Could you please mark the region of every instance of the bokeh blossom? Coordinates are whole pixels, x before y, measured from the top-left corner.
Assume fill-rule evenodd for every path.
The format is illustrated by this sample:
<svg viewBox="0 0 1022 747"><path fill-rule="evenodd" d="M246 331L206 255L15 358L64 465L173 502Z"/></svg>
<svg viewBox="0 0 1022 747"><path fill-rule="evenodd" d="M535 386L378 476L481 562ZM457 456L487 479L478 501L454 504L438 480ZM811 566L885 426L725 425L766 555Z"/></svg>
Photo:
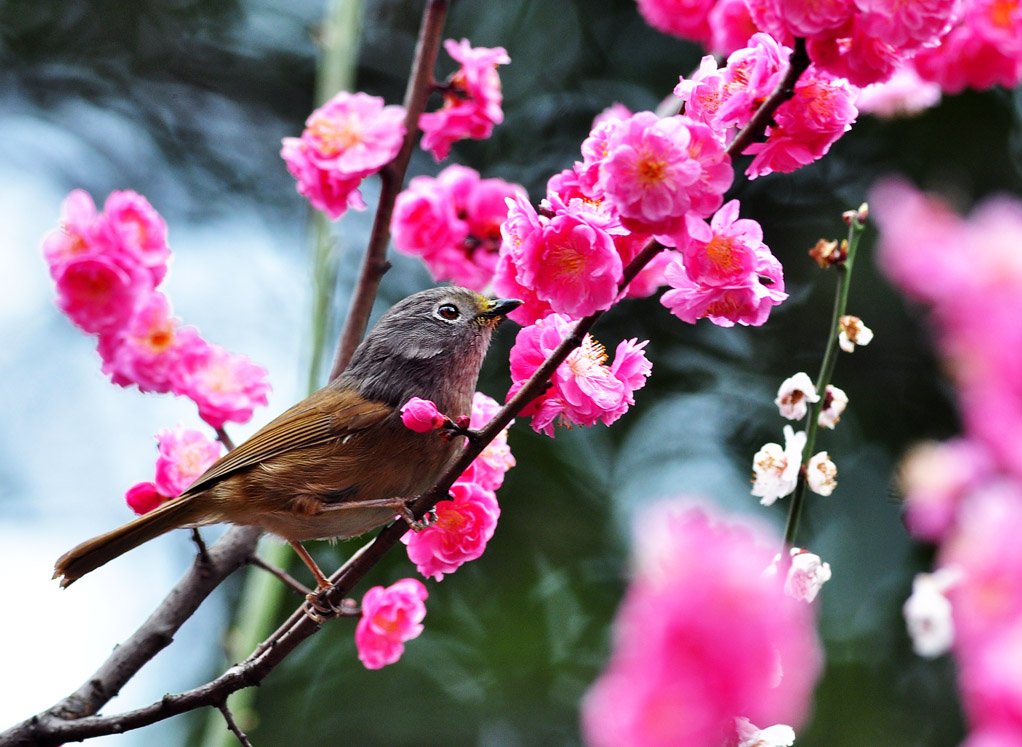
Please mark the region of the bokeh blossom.
<svg viewBox="0 0 1022 747"><path fill-rule="evenodd" d="M356 628L355 639L359 659L367 669L378 669L399 660L404 651L404 642L418 637L424 628L422 624L426 611L424 601L428 596L425 586L417 579L405 578L388 587L376 586L368 590L364 596L361 605L362 615Z"/></svg>
<svg viewBox="0 0 1022 747"><path fill-rule="evenodd" d="M180 391L197 403L200 417L213 428L221 428L227 422L245 423L250 419L255 408L267 404L270 387L266 379L266 370L250 361L247 357L230 353L216 344L205 344L189 350L184 357Z"/></svg>
<svg viewBox="0 0 1022 747"><path fill-rule="evenodd" d="M961 573L956 569L945 568L932 573L921 573L916 575L913 582L911 595L906 600L902 609L908 632L916 654L925 658L935 658L949 652L954 641L954 623L951 603L947 596L948 591L961 580Z"/></svg>
<svg viewBox="0 0 1022 747"><path fill-rule="evenodd" d="M438 111L422 113L417 124L423 133L420 147L432 153L437 162L446 159L453 143L464 138L483 139L490 137L494 126L503 122L501 81L496 67L511 63L506 51L503 47L492 48L472 47L466 38L459 42L449 39L444 42L445 51L461 65L440 88L443 95L443 106Z"/></svg>
<svg viewBox="0 0 1022 747"><path fill-rule="evenodd" d="M607 365L607 354L602 346L587 333L582 342L553 373L551 387L522 410L522 415L532 415L531 427L536 431L553 437L555 425L576 425L593 426L597 421L609 425L618 419L635 402L633 394L644 385L652 367L643 351L646 342L638 343L635 339L622 341L618 346L612 363ZM507 395L509 400L571 331L573 325L570 319L560 314L551 314L519 332L510 355L512 386Z"/></svg>
<svg viewBox="0 0 1022 747"><path fill-rule="evenodd" d="M649 746L725 744L734 737L739 716L754 723L799 725L807 712L812 687L821 667L821 655L814 628L812 608L788 597L777 583L762 575L779 540L762 532L698 510L660 504L642 516L636 526L633 579L616 617L611 659L583 702L582 723L585 740L594 747L628 744Z"/></svg>
<svg viewBox="0 0 1022 747"><path fill-rule="evenodd" d="M902 483L906 496L906 520L913 534L940 542L936 572L911 596L905 612L918 652L936 656L950 644L956 660L961 697L970 730L968 745L1022 744L1022 543L1022 426L1022 265L1017 248L1022 238L1022 204L1010 198L991 198L977 207L968 218L960 218L937 196L922 193L904 182L889 180L875 187L872 201L880 230L879 257L890 278L912 298L928 305L936 344L957 391L963 426L962 436L942 444L921 446L911 453L902 467ZM954 573L954 584L938 581L947 573Z"/></svg>
<svg viewBox="0 0 1022 747"><path fill-rule="evenodd" d="M154 482L158 491L165 496L174 497L183 492L219 458L221 451L221 444L217 441L212 440L200 431L186 428L180 424L175 428L161 430L156 436L158 444L158 455Z"/></svg>
<svg viewBox="0 0 1022 747"><path fill-rule="evenodd" d="M385 106L383 99L365 94L341 91L312 113L300 138L284 138L281 153L289 171L297 181L296 188L315 208L324 212L332 219L337 219L350 207L365 209L358 187L364 178L377 172L398 154L405 134L404 109L397 105Z"/></svg>

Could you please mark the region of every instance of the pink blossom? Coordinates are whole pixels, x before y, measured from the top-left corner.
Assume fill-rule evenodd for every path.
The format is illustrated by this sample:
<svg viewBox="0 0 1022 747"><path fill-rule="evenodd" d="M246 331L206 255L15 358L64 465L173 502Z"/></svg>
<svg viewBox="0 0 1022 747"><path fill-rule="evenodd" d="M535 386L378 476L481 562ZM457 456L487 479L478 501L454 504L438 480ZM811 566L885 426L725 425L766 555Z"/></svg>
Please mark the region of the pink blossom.
<svg viewBox="0 0 1022 747"><path fill-rule="evenodd" d="M338 219L349 207L358 210L364 210L366 206L358 189L362 177L351 178L333 171L322 170L310 158L310 148L303 140L296 138L284 138L281 154L291 175L297 180L296 188L298 192L308 199L313 207L324 212L333 220Z"/></svg>
<svg viewBox="0 0 1022 747"><path fill-rule="evenodd" d="M756 221L738 218L740 205L738 200L731 200L713 215L710 225L691 215L686 217L687 241L679 244L687 274L691 280L701 285L723 286L741 283L753 272L759 255L769 251L762 242L762 229Z"/></svg>
<svg viewBox="0 0 1022 747"><path fill-rule="evenodd" d="M221 451L221 443L208 438L202 432L179 425L173 429L163 429L156 436L159 454L156 463L156 473L155 482L156 488L161 494L172 497L176 496L183 492L219 458Z"/></svg>
<svg viewBox="0 0 1022 747"><path fill-rule="evenodd" d="M402 423L408 428L418 433L425 433L443 427L448 420L437 408L435 404L430 400L412 396L400 409Z"/></svg>
<svg viewBox="0 0 1022 747"><path fill-rule="evenodd" d="M476 483L486 490L495 491L502 485L506 472L517 463L508 446L508 430L514 422L514 419L482 451L459 478L459 481ZM480 430L489 423L501 407L495 400L477 391L473 397L472 410L469 427L474 430Z"/></svg>
<svg viewBox="0 0 1022 747"><path fill-rule="evenodd" d="M818 36L823 32L838 29L850 20L855 9L852 0L818 0L814 2L805 2L805 0L775 0L778 14L792 35L804 37Z"/></svg>
<svg viewBox="0 0 1022 747"><path fill-rule="evenodd" d="M860 16L854 15L849 23L838 32L828 35L812 37L807 41L807 51L816 68L838 78L843 78L853 85L861 87L888 80L904 62L905 56L897 47L883 40L866 34L861 27Z"/></svg>
<svg viewBox="0 0 1022 747"><path fill-rule="evenodd" d="M750 145L743 153L756 155L745 173L751 178L774 172L788 173L825 155L833 143L849 130L857 115L855 106L856 90L843 81L811 68L800 77L795 87L795 96L780 106L774 116L775 124L768 127L766 141Z"/></svg>
<svg viewBox="0 0 1022 747"><path fill-rule="evenodd" d="M428 596L425 586L417 579L405 578L388 587L376 586L368 590L362 600L362 615L355 631L355 641L359 658L367 669L378 669L399 660L404 651L404 642L418 637L424 628L421 623L426 613L424 601Z"/></svg>
<svg viewBox="0 0 1022 747"><path fill-rule="evenodd" d="M932 43L944 35L956 19L961 5L961 0L917 0L908 4L897 0L854 0L854 4L860 14L858 20L863 32L902 50L908 50Z"/></svg>
<svg viewBox="0 0 1022 747"><path fill-rule="evenodd" d="M309 199L313 206L328 213L335 220L350 207L363 210L364 206L357 188L362 179L378 171L398 154L405 135L404 110L399 106L385 106L383 99L362 93L350 93L342 91L313 112L306 121L306 127L300 138L284 138L281 154L291 174L296 178L298 191Z"/></svg>
<svg viewBox="0 0 1022 747"><path fill-rule="evenodd" d="M151 288L150 276L136 261L123 253L95 253L89 252L59 264L56 276L57 304L76 326L89 333L108 333L121 327L130 319L138 299Z"/></svg>
<svg viewBox="0 0 1022 747"><path fill-rule="evenodd" d="M42 249L53 279L56 279L63 265L70 260L92 252L102 253L103 249L98 237L97 215L94 203L90 195L81 189L71 191L62 203L58 228L50 232L44 237Z"/></svg>
<svg viewBox="0 0 1022 747"><path fill-rule="evenodd" d="M424 134L421 143L423 149L431 152L437 161L443 160L448 156L452 143L465 138L484 139L489 137L495 125L503 122L501 82L497 70L498 65L509 64L510 60L504 48L473 48L467 39L462 39L460 43L450 39L445 41L444 48L461 66L448 80L444 89L444 105L439 111L422 113L417 124Z"/></svg>
<svg viewBox="0 0 1022 747"><path fill-rule="evenodd" d="M666 292L661 298L661 303L682 320L692 324L705 317L718 326L729 327L737 324L759 326L766 322L772 307L781 303L788 297L784 291L783 272L780 264L769 252L758 254L752 273L734 284L721 286L710 286L697 283L690 278L682 260L676 259L665 269L665 278L672 289Z"/></svg>
<svg viewBox="0 0 1022 747"><path fill-rule="evenodd" d="M922 80L912 65L906 65L896 71L887 82L872 84L861 89L854 104L859 112L885 118L903 117L912 116L937 105L941 99L941 90L938 85Z"/></svg>
<svg viewBox="0 0 1022 747"><path fill-rule="evenodd" d="M619 343L612 366L606 366L607 355L603 347L587 333L582 342L554 372L551 388L524 408L523 415L531 415L533 429L553 437L555 424L593 426L598 420L609 426L634 404L633 392L644 385L651 369L643 351L646 342L637 343L635 339ZM564 338L570 334L573 324L568 317L554 313L521 330L510 353L512 385L507 398L513 396Z"/></svg>
<svg viewBox="0 0 1022 747"><path fill-rule="evenodd" d="M940 552L940 566L960 570L962 580L948 591L954 616L955 638L954 648L959 666L959 680L963 703L970 725L978 731L995 727L1008 727L1022 734L1022 563L1022 545L1017 541L1022 527L1022 491L1017 482L997 481L976 490L964 500L956 529Z"/></svg>
<svg viewBox="0 0 1022 747"><path fill-rule="evenodd" d="M119 247L136 257L142 265L148 269L152 277L152 287L158 286L166 274L170 250L167 241L167 227L165 221L144 197L130 190L113 191L105 202L99 229L107 236L110 243Z"/></svg>
<svg viewBox="0 0 1022 747"><path fill-rule="evenodd" d="M685 214L691 210L704 217L720 206L724 192L730 186L732 178L730 160L709 128L686 117L678 116L661 119L651 112L640 112L634 116L615 125L607 142L608 155L601 163L598 185L619 214L622 224L630 230L651 234L671 234L678 230Z"/></svg>
<svg viewBox="0 0 1022 747"><path fill-rule="evenodd" d="M536 251L523 256L519 266L519 278L526 277L532 279L531 286L539 299L548 303L553 310L578 318L609 308L615 300L622 275L622 263L611 236L605 231L574 215L562 214L554 216L544 227L541 241L533 245Z"/></svg>
<svg viewBox="0 0 1022 747"><path fill-rule="evenodd" d="M633 111L619 101L602 110L594 119L591 127L594 128L603 123L613 123L627 119L633 115Z"/></svg>
<svg viewBox="0 0 1022 747"><path fill-rule="evenodd" d="M168 392L173 390L180 372L181 358L184 351L202 344L197 331L193 327L181 326L180 320L172 316L169 301L161 292L153 291L141 300L132 317L120 329L100 336L98 349L103 361L103 370L114 384L126 387L136 383L142 392Z"/></svg>
<svg viewBox="0 0 1022 747"><path fill-rule="evenodd" d="M616 617L611 658L604 672L586 695L581 712L584 739L594 747L629 744L646 747L723 744L734 731L735 718L741 715L757 723L800 723L807 712L813 684L820 671L822 656L814 629L812 608L787 597L778 583L761 575L779 541L767 534L697 510L684 510L672 505L657 505L637 522L634 577Z"/></svg>
<svg viewBox="0 0 1022 747"><path fill-rule="evenodd" d="M495 494L477 483L460 481L453 484L450 491L451 499L438 502L436 506L437 520L423 531L405 534L401 539L407 546L408 556L422 575L439 581L466 562L476 559L482 555L495 530L500 511Z"/></svg>
<svg viewBox="0 0 1022 747"><path fill-rule="evenodd" d="M517 277L517 268L514 263L513 255L505 251L507 244L505 243L498 261L493 282L494 292L504 298L516 298L523 301L522 305L508 314L509 318L521 325L530 325L541 319L552 312L549 303L540 299L534 291L518 282Z"/></svg>
<svg viewBox="0 0 1022 747"><path fill-rule="evenodd" d="M727 55L745 46L751 36L760 30L755 23L745 0L717 0L709 15L709 23L711 28L712 38L709 48L716 54Z"/></svg>
<svg viewBox="0 0 1022 747"><path fill-rule="evenodd" d="M723 74L724 95L719 110L721 126L713 129L721 130L731 126L741 128L747 124L763 100L772 93L786 70L792 49L781 44L769 34L757 33L750 38L747 46L729 55Z"/></svg>
<svg viewBox="0 0 1022 747"><path fill-rule="evenodd" d="M246 356L231 354L216 344L200 344L186 351L183 356L181 378L177 384L180 388L176 393L189 397L198 405L200 417L213 428L220 428L227 422L247 423L256 406L265 406L270 387L266 379L266 370L252 363Z"/></svg>
<svg viewBox="0 0 1022 747"><path fill-rule="evenodd" d="M1019 47L1022 35L1022 6L1017 2L1004 2L1000 0L974 0L967 4L962 20L942 39L940 44L922 49L912 60L922 79L938 83L944 92L951 94L959 93L966 88L985 90L997 85L1012 89L1022 81L1022 51Z"/></svg>
<svg viewBox="0 0 1022 747"><path fill-rule="evenodd" d="M709 46L712 40L712 33L709 21L709 14L717 0L638 0L638 8L644 19L652 26L660 31Z"/></svg>
<svg viewBox="0 0 1022 747"><path fill-rule="evenodd" d="M395 248L404 253L421 257L436 280L451 280L460 285L481 291L489 285L494 275L501 243L501 225L508 216L507 200L525 192L520 186L497 179L481 179L475 170L458 165L452 165L440 173L437 178L421 176L412 179L407 189L398 195L392 220L392 231Z"/></svg>
<svg viewBox="0 0 1022 747"><path fill-rule="evenodd" d="M141 482L132 486L126 491L125 498L127 505L137 514L142 515L158 507L169 498L169 496L161 494L153 482Z"/></svg>
<svg viewBox="0 0 1022 747"><path fill-rule="evenodd" d="M941 541L953 526L962 497L991 474L993 467L988 453L981 445L966 439L955 439L944 443L926 442L914 446L902 461L899 472L899 487L904 498L905 522L909 531L918 538L933 542Z"/></svg>

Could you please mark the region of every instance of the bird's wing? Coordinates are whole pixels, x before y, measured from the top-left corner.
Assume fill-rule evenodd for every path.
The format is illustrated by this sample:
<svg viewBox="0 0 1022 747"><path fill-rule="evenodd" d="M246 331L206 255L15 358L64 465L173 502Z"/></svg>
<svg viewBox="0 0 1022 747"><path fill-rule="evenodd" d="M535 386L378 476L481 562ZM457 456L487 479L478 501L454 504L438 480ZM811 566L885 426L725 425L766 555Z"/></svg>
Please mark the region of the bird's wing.
<svg viewBox="0 0 1022 747"><path fill-rule="evenodd" d="M355 393L321 390L293 407L268 424L243 443L222 457L192 484L182 495L198 493L211 487L218 482L241 470L293 450L324 444L342 437L348 433L364 429L380 422L393 412L393 408L383 403L364 399Z"/></svg>

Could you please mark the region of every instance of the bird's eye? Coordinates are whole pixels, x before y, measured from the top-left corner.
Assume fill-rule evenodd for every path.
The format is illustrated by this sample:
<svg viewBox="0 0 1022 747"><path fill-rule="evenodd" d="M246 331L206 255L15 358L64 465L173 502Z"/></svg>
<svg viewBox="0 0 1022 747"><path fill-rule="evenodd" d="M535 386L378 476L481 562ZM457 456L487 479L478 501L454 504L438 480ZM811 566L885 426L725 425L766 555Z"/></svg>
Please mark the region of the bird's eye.
<svg viewBox="0 0 1022 747"><path fill-rule="evenodd" d="M456 305L449 303L445 303L438 307L437 312L443 319L451 321L455 320L460 316L460 312Z"/></svg>

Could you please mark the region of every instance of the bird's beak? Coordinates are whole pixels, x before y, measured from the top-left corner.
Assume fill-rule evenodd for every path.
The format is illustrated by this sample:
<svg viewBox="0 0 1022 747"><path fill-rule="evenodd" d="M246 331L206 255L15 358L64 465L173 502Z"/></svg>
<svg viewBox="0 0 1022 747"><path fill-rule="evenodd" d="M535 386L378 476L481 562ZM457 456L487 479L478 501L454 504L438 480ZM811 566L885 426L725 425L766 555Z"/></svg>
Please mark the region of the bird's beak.
<svg viewBox="0 0 1022 747"><path fill-rule="evenodd" d="M477 316L478 319L495 323L499 323L507 314L513 311L521 305L523 301L516 299L487 299L484 308Z"/></svg>

